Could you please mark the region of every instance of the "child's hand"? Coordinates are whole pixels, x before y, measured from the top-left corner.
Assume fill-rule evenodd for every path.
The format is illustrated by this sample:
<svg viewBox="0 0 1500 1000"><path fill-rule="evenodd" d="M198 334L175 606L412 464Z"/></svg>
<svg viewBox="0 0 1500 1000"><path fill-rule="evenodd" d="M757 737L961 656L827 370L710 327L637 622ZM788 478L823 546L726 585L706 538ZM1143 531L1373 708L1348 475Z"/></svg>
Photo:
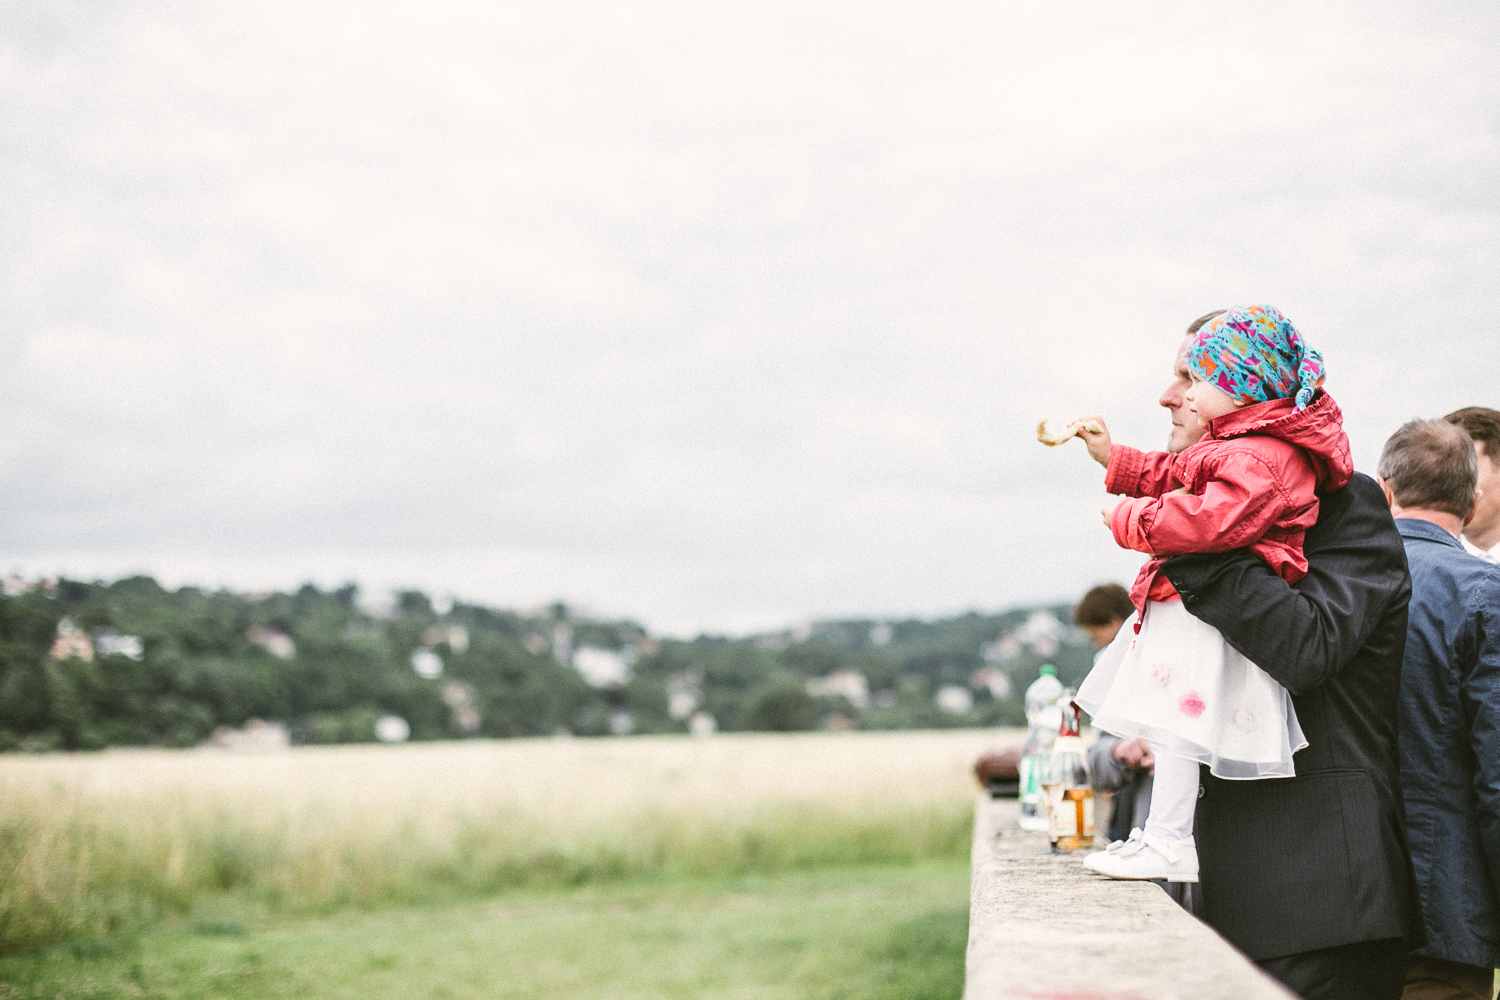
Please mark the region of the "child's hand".
<svg viewBox="0 0 1500 1000"><path fill-rule="evenodd" d="M1101 508L1101 512L1104 525L1112 530L1113 514L1119 503L1125 502L1123 498L1111 505Z"/></svg>
<svg viewBox="0 0 1500 1000"><path fill-rule="evenodd" d="M1069 427L1077 427L1077 435L1086 443L1090 456L1107 468L1112 449L1112 441L1107 426L1101 417L1092 416L1070 422Z"/></svg>

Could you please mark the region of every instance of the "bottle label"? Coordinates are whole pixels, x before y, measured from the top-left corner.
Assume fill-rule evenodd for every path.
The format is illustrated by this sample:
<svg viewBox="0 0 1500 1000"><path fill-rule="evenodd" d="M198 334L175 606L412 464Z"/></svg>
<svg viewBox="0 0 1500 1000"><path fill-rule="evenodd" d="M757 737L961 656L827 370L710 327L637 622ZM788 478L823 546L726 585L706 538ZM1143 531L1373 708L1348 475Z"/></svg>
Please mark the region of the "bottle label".
<svg viewBox="0 0 1500 1000"><path fill-rule="evenodd" d="M1019 767L1019 800L1024 803L1028 802L1041 806L1041 779L1047 758L1037 755L1027 755L1021 759Z"/></svg>
<svg viewBox="0 0 1500 1000"><path fill-rule="evenodd" d="M1060 783L1044 785L1049 819L1049 837L1060 849L1071 850L1091 845L1094 833L1094 803L1092 789L1087 787L1067 787Z"/></svg>

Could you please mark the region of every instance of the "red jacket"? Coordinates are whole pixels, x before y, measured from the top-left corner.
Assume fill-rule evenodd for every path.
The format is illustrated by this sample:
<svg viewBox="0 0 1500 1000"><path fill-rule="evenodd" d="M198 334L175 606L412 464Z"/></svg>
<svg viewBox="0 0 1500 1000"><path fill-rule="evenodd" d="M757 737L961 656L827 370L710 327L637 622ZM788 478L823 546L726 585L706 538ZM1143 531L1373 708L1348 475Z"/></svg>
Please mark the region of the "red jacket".
<svg viewBox="0 0 1500 1000"><path fill-rule="evenodd" d="M1292 398L1246 406L1211 422L1204 438L1178 455L1161 452L1145 453L1122 445L1113 446L1106 474L1107 491L1140 499L1121 502L1114 510L1111 527L1118 545L1156 556L1142 567L1131 592L1132 602L1143 615L1147 600L1176 600L1176 591L1160 570L1168 557L1187 553L1220 552L1247 546L1290 584L1302 578L1308 570L1302 547L1305 532L1318 519L1318 494L1338 489L1348 482L1353 472L1349 441L1343 430L1341 412L1333 398L1321 392L1306 409L1296 412ZM1170 492L1185 487L1184 495Z"/></svg>

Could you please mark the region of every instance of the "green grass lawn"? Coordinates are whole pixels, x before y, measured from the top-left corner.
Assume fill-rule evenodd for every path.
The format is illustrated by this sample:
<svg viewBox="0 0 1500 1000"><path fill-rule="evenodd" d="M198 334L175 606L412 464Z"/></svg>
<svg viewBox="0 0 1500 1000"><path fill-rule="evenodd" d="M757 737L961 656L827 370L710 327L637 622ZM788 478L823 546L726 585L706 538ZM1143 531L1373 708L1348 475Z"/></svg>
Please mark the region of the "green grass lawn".
<svg viewBox="0 0 1500 1000"><path fill-rule="evenodd" d="M242 923L221 916L128 938L75 941L43 952L0 959L0 1000L15 998L384 998L523 1000L527 998L689 998L833 1000L956 1000L961 993L968 907L968 863L958 860L917 864L520 894L451 906L334 914L323 918Z"/></svg>

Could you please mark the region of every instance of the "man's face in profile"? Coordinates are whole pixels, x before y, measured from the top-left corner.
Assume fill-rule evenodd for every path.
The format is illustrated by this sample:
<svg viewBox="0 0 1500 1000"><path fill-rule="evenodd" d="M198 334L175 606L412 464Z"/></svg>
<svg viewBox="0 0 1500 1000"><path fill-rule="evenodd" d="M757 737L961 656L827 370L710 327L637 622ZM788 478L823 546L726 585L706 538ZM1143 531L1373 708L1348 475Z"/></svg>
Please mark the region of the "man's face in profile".
<svg viewBox="0 0 1500 1000"><path fill-rule="evenodd" d="M1476 502L1472 517L1464 531L1471 542L1482 548L1490 548L1500 540L1500 466L1488 452L1490 448L1483 442L1476 442L1479 472L1477 488L1482 491Z"/></svg>
<svg viewBox="0 0 1500 1000"><path fill-rule="evenodd" d="M1180 453L1203 437L1205 429L1196 412L1188 406L1185 395L1191 384L1191 378L1185 362L1185 354L1194 337L1185 336L1174 352L1173 379L1159 399L1159 404L1170 411L1172 424L1167 450L1172 453Z"/></svg>
<svg viewBox="0 0 1500 1000"><path fill-rule="evenodd" d="M1095 649L1100 651L1111 643L1123 625L1124 619L1120 618L1112 618L1104 625L1085 625L1081 626L1089 636Z"/></svg>

